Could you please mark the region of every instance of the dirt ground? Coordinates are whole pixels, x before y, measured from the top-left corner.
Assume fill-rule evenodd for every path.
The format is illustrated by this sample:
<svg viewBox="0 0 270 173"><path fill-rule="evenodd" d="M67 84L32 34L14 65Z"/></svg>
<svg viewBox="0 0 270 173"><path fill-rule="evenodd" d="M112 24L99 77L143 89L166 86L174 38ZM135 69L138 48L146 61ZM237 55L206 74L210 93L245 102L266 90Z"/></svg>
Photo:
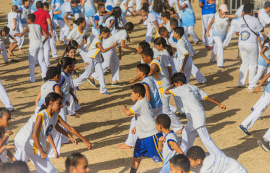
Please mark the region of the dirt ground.
<svg viewBox="0 0 270 173"><path fill-rule="evenodd" d="M202 102L206 112L207 118L207 127L211 137L217 145L226 155L239 161L251 173L255 173L259 172L266 173L270 172L270 168L269 164L270 160L269 153L265 152L257 145L256 141L266 132L269 127L269 109L263 115L263 119L257 121L250 131L252 135L248 137L244 136L238 129L239 124L249 115L249 110L256 102L262 94L247 93L246 89L237 88L239 68L242 60L236 58L238 53L237 45L238 45L237 37L234 36L228 48L224 49L225 69L220 69L214 64L209 62L211 51L205 49L202 44L194 47L198 54L193 59L195 64L207 79L207 83L202 85L198 85L197 81L191 76L191 84L197 85L212 97L223 104L227 105L227 111L222 111L212 103L205 101ZM84 136L91 141L94 145L92 150L88 150L80 140L77 146L70 144L62 145L61 156L66 156L74 152L79 152L83 154L87 157L91 171L94 173L105 173L129 172L133 154L133 149L120 150L115 145L122 143L126 140L129 129L130 121L132 117L128 117L121 111L120 106L124 104L128 106L133 105L130 96L130 86L127 81L136 75L136 66L140 61L140 56L124 49L120 65L121 81L124 85L123 89L110 86L111 80L111 74L106 74L105 78L110 96L103 96L99 94L99 89L92 87L87 81L80 86L81 91L77 92L78 99L82 107L85 111L80 113L82 118L68 117L68 123L79 131ZM35 110L34 101L42 83L40 72L37 66L36 71L37 83L28 83L29 77L28 58L27 54L19 55L16 49L14 58L20 61L19 63L11 63L5 66L2 57L0 60L0 78L8 93L10 99L16 110L12 114L12 122L10 128L14 133L10 138L10 144L14 143L13 139L19 130L28 120ZM137 48L139 42L145 39L146 28L141 25L135 24L134 32L130 35L131 39L130 46ZM140 166L138 172L159 172L163 163L154 163L150 158L143 158ZM13 2L9 1L0 0L1 5L0 20L0 27L7 26L7 15L11 8ZM193 5L197 20L195 31L201 39L202 33L201 14L198 6L198 2L192 4ZM59 172L63 172L65 168L64 164L65 158L50 160ZM202 146L206 150L199 138L196 138L194 145ZM127 20L137 23L139 17L128 17ZM28 52L28 37L22 50ZM34 173L34 167L30 161L28 165ZM56 65L56 60L50 59L51 65ZM64 50L63 46L57 44L57 48ZM181 119L182 123L186 124L186 119ZM83 61L78 55L79 63ZM6 41L6 47L8 48L8 41ZM59 51L59 56L63 53ZM83 72L83 69L78 72Z"/></svg>

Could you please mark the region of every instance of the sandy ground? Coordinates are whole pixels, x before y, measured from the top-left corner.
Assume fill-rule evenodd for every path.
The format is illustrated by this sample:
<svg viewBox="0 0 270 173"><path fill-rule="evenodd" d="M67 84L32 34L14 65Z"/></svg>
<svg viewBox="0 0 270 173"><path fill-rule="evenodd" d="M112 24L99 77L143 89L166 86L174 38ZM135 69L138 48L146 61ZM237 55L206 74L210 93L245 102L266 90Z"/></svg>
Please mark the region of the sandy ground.
<svg viewBox="0 0 270 173"><path fill-rule="evenodd" d="M248 137L244 136L238 129L239 124L249 115L249 110L256 102L262 94L247 93L245 89L237 88L238 76L241 60L237 58L237 39L235 35L228 48L224 51L225 65L225 69L218 69L215 64L209 62L211 51L205 49L202 44L194 47L198 53L194 58L194 63L205 76L208 80L206 84L198 86L215 99L227 106L227 111L221 111L218 107L207 101L202 102L206 112L207 118L207 127L212 138L217 145L228 156L236 159L246 167L248 171L252 173L261 172L266 173L270 172L269 160L270 162L269 154L260 149L256 142L269 128L269 117L268 110L263 115L263 119L258 121L250 131L252 135ZM131 117L127 117L120 109L120 105L126 104L128 106L133 105L130 96L130 86L127 81L136 75L135 70L136 65L140 62L140 56L124 49L121 62L121 82L126 85L122 88L118 88L110 86L111 80L111 74L106 74L105 78L107 86L111 96L100 96L98 88L93 88L87 81L80 86L81 91L77 92L78 98L82 107L85 111L81 113L82 118L68 117L68 123L79 131L84 136L94 144L93 150L88 150L80 140L78 145L68 144L62 146L61 156L66 156L74 152L80 152L88 158L90 168L93 173L98 172L100 173L129 172L133 154L133 149L122 150L117 148L115 144L120 144L126 140L129 129ZM36 70L37 83L32 83L26 82L29 80L28 57L26 54L20 55L15 50L16 58L20 63L11 63L5 66L2 58L0 61L0 77L16 110L12 114L12 122L10 128L14 133L10 138L10 144L14 143L13 139L20 128L24 125L35 110L34 103L35 97L38 92L42 82L38 66ZM134 32L130 35L131 39L131 46L137 48L139 42L145 39L146 27L136 24ZM138 172L158 172L162 166L162 163L155 164L152 159L144 158L142 161ZM0 27L6 26L7 22L6 14L10 11L12 3L8 1L1 0ZM201 21L200 10L197 3L193 4L197 18L197 22L195 30L201 39ZM59 172L64 171L64 158L51 160ZM205 148L199 138L196 138L194 145L198 145ZM137 23L139 17L133 18L128 16L128 20ZM27 37L23 50L27 52L28 48L28 39ZM56 65L57 61L51 58L51 66ZM31 162L27 163L33 172L35 170ZM197 85L196 80L192 76L191 83ZM57 45L57 49L63 49L62 45ZM181 119L182 123L186 124L186 119ZM78 55L79 63L83 63L81 59ZM8 40L6 46L8 47Z"/></svg>

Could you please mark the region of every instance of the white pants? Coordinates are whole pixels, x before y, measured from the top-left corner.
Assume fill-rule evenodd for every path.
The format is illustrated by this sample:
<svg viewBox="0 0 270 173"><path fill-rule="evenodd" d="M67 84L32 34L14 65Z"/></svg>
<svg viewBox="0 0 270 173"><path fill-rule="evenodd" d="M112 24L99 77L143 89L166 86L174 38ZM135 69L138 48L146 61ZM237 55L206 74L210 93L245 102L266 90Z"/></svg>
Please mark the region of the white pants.
<svg viewBox="0 0 270 173"><path fill-rule="evenodd" d="M16 39L18 47L21 43L21 38L17 36L14 36L15 33L19 33L19 31L17 30L13 31L11 28L9 34L11 36L15 39ZM9 37L9 42L12 43L14 43L14 41L10 38Z"/></svg>
<svg viewBox="0 0 270 173"><path fill-rule="evenodd" d="M93 17L85 17L86 24L85 28L86 34L89 30L90 32L90 24L94 25L94 22Z"/></svg>
<svg viewBox="0 0 270 173"><path fill-rule="evenodd" d="M48 38L44 44L43 46L44 52L44 57L45 63L47 68L50 67L49 56L50 58L50 36L48 36ZM41 36L43 41L45 40L45 36L43 35Z"/></svg>
<svg viewBox="0 0 270 173"><path fill-rule="evenodd" d="M94 62L94 64L95 72L94 72L92 77L95 76L94 78L99 81L100 87L100 93L104 93L107 92L107 89L105 85L104 73L102 67L101 63L97 62Z"/></svg>
<svg viewBox="0 0 270 173"><path fill-rule="evenodd" d="M80 109L81 107L79 103L75 103L73 96L69 94L67 97L67 99L69 102L70 103L69 106L67 106L68 115L73 115L77 112L76 111ZM70 75L70 79L71 83L70 82L70 87L74 89L73 94L77 97L76 94L76 90L74 88L74 84L73 82L72 75Z"/></svg>
<svg viewBox="0 0 270 173"><path fill-rule="evenodd" d="M198 134L200 138L204 145L207 149L210 154L220 155L224 155L224 154L216 145L213 141L209 134L207 129L206 126L202 126L193 131L190 131L186 126L184 129L182 133L182 143L180 147L184 153L185 154L187 153L188 149L192 147L195 139L197 135Z"/></svg>
<svg viewBox="0 0 270 173"><path fill-rule="evenodd" d="M62 40L63 38L64 44L68 44L68 43L67 39L66 39L70 32L70 29L68 25L62 20L54 20L54 23L58 26L59 26L61 30L60 31L60 40Z"/></svg>
<svg viewBox="0 0 270 173"><path fill-rule="evenodd" d="M148 23L147 25L147 29L145 41L149 43L150 45L152 37L153 33L156 28L154 24Z"/></svg>
<svg viewBox="0 0 270 173"><path fill-rule="evenodd" d="M135 117L133 117L131 121L130 128L129 132L128 137L125 143L129 146L134 147L135 147L136 141L138 138L137 133L133 134L132 133L132 129L136 126L135 121ZM163 113L163 108L161 105L161 107L153 109L154 118L155 120L157 116Z"/></svg>
<svg viewBox="0 0 270 173"><path fill-rule="evenodd" d="M59 156L60 156L61 150L61 146L63 142L62 143L62 139L64 135L63 135L60 133L54 128L53 127L53 131L52 129L51 135L53 139L54 145L55 143L56 150ZM51 145L50 148L48 152L48 158L55 158L55 154L53 149Z"/></svg>
<svg viewBox="0 0 270 173"><path fill-rule="evenodd" d="M13 106L10 100L4 87L0 79L0 99L4 105L6 109L10 110L9 111L13 110Z"/></svg>
<svg viewBox="0 0 270 173"><path fill-rule="evenodd" d="M257 67L258 61L258 48L256 44L239 44L239 47L241 55L242 63L240 68L239 75L238 86L245 86L245 83L248 71L249 71L249 84L251 83L256 74Z"/></svg>
<svg viewBox="0 0 270 173"><path fill-rule="evenodd" d="M216 61L216 55L217 57L217 65L218 67L222 67L224 66L223 63L224 63L223 56L223 46L221 38L218 36L214 36L213 38L215 42L212 52L211 56L210 61Z"/></svg>
<svg viewBox="0 0 270 173"><path fill-rule="evenodd" d="M57 35L56 30L53 30L53 36L54 37L50 38L50 48L52 53L52 57L55 58L59 57L58 56L56 46L55 36Z"/></svg>
<svg viewBox="0 0 270 173"><path fill-rule="evenodd" d="M268 66L266 66L258 65L257 73L256 74L249 86L248 89L252 90L256 85L258 81L264 73L268 74L270 71L270 67ZM268 82L270 81L269 77L268 80L267 78Z"/></svg>
<svg viewBox="0 0 270 173"><path fill-rule="evenodd" d="M28 24L26 23L19 23L19 32L22 33L25 27L27 27ZM21 38L20 36L21 41L19 47L20 48L22 48L24 42L24 38L25 36L24 34Z"/></svg>
<svg viewBox="0 0 270 173"><path fill-rule="evenodd" d="M175 7L177 11L178 15L179 13L179 18L181 15L181 11L179 9L177 2L177 0L169 0L169 2L170 8L171 6L172 8L175 3ZM153 3L153 2L152 1L152 3Z"/></svg>
<svg viewBox="0 0 270 173"><path fill-rule="evenodd" d="M189 57L184 68L183 74L184 73L186 77L186 83L189 83L190 78L191 74L192 66L193 63L191 58ZM179 72L183 65L184 60L179 60L181 61L178 61L175 65L177 72Z"/></svg>
<svg viewBox="0 0 270 173"><path fill-rule="evenodd" d="M199 83L205 83L207 80L206 79L196 66L195 67L194 63L192 63L191 72L191 73L198 82Z"/></svg>
<svg viewBox="0 0 270 173"><path fill-rule="evenodd" d="M264 93L261 97L257 102L253 108L254 108L254 111L240 124L248 130L250 129L257 120L264 112L269 105L270 103L270 93L266 92L264 92Z"/></svg>
<svg viewBox="0 0 270 173"><path fill-rule="evenodd" d="M16 152L14 156L15 157L17 161L22 161L27 163L28 161L28 157L25 152L24 146L19 144L19 143L16 142L16 140L13 142L15 143L16 151Z"/></svg>
<svg viewBox="0 0 270 173"><path fill-rule="evenodd" d="M207 29L210 22L214 16L214 14L205 14L207 15L202 15L202 25L203 33L202 40L204 45L207 46L213 46L213 39L212 30L212 26L209 32L210 33L210 37L207 37L206 34Z"/></svg>
<svg viewBox="0 0 270 173"><path fill-rule="evenodd" d="M2 51L1 55L2 54L4 61L4 62L8 62L7 50L6 49L3 41L0 41L0 50Z"/></svg>
<svg viewBox="0 0 270 173"><path fill-rule="evenodd" d="M40 173L57 173L57 171L55 167L53 165L49 160L49 158L44 158L46 159L41 158L41 156L34 154L27 154L27 155L30 159L32 163L33 163L35 167L37 172Z"/></svg>
<svg viewBox="0 0 270 173"><path fill-rule="evenodd" d="M65 103L63 103L63 108L60 110L59 115L65 122L67 122L66 107ZM70 141L68 137L63 135L62 136L62 144L68 143ZM67 131L63 126L62 128ZM58 131L56 132L59 134L60 134Z"/></svg>
<svg viewBox="0 0 270 173"><path fill-rule="evenodd" d="M43 45L39 45L34 47L29 47L29 56L28 58L29 62L30 78L30 82L35 82L35 63L37 57L38 59L38 60L40 68L42 78L46 77L47 67L44 58Z"/></svg>
<svg viewBox="0 0 270 173"><path fill-rule="evenodd" d="M194 43L196 43L200 40L194 30L194 26L187 26L189 27L184 27L186 33L188 33L192 39Z"/></svg>
<svg viewBox="0 0 270 173"><path fill-rule="evenodd" d="M270 140L270 127L263 137L264 138L268 140L269 142Z"/></svg>
<svg viewBox="0 0 270 173"><path fill-rule="evenodd" d="M237 25L237 20L232 20L229 32L227 34L226 38L223 43L224 47L227 47L229 44L233 35L235 34Z"/></svg>

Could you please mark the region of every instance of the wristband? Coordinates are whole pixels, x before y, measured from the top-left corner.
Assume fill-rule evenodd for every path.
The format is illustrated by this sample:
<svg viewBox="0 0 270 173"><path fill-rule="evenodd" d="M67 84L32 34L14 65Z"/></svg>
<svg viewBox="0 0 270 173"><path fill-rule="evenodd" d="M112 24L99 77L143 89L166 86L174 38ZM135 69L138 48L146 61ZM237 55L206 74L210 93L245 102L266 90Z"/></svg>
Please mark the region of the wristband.
<svg viewBox="0 0 270 173"><path fill-rule="evenodd" d="M5 132L5 137L7 134L8 138L10 135L6 133Z"/></svg>

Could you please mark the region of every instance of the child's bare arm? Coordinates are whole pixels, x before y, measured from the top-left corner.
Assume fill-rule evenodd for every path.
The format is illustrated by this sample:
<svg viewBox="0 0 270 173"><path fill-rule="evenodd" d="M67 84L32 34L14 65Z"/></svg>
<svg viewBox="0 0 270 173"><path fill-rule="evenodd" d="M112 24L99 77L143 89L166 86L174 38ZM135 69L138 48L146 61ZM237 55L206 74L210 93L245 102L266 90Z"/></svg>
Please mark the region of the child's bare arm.
<svg viewBox="0 0 270 173"><path fill-rule="evenodd" d="M180 68L180 72L183 72L186 64L189 57L189 56L188 52L185 56L185 57L181 70Z"/></svg>
<svg viewBox="0 0 270 173"><path fill-rule="evenodd" d="M22 37L27 31L28 33L29 28L28 30L28 27L25 27L23 31L24 32L19 33L15 33L14 36ZM9 35L10 38L13 39L15 39L13 37Z"/></svg>
<svg viewBox="0 0 270 173"><path fill-rule="evenodd" d="M260 88L265 81L270 77L270 73L269 73L266 75L265 76L258 85L255 89L254 92L256 93L260 93Z"/></svg>
<svg viewBox="0 0 270 173"><path fill-rule="evenodd" d="M53 14L56 15L61 14L63 12L61 11L53 11Z"/></svg>
<svg viewBox="0 0 270 173"><path fill-rule="evenodd" d="M116 41L111 47L104 49L101 44L102 43L97 43L97 47L99 48L102 53L104 53L117 46L118 44Z"/></svg>
<svg viewBox="0 0 270 173"><path fill-rule="evenodd" d="M134 114L129 110L131 109L128 109L126 105L122 105L121 108L127 116L130 116Z"/></svg>
<svg viewBox="0 0 270 173"><path fill-rule="evenodd" d="M15 18L13 18L14 28L11 30L15 31L15 30L17 26L16 27L17 19Z"/></svg>
<svg viewBox="0 0 270 173"><path fill-rule="evenodd" d="M130 85L131 84L135 82L135 81L139 79L139 76L137 76L133 79L129 80Z"/></svg>
<svg viewBox="0 0 270 173"><path fill-rule="evenodd" d="M163 148L164 142L167 140L163 137L165 136L162 136L159 138L158 149L161 153Z"/></svg>
<svg viewBox="0 0 270 173"><path fill-rule="evenodd" d="M0 148L3 147L7 140L9 136L13 134L14 133L10 130L6 130L8 131L2 136L2 139L0 139Z"/></svg>
<svg viewBox="0 0 270 173"><path fill-rule="evenodd" d="M169 90L173 88L174 88L174 84L173 83L170 87L165 90L165 94L171 94Z"/></svg>
<svg viewBox="0 0 270 173"><path fill-rule="evenodd" d="M56 147L53 141L53 139L51 135L52 134L50 134L47 139L48 139L48 141L52 147L54 151L55 157L55 158L59 158L58 151L57 153Z"/></svg>
<svg viewBox="0 0 270 173"><path fill-rule="evenodd" d="M150 67L150 71L148 75L149 76L151 76L155 74L158 70L159 69L158 65L153 63Z"/></svg>
<svg viewBox="0 0 270 173"><path fill-rule="evenodd" d="M169 141L168 143L171 148L175 150L178 154L184 154L179 145L174 141Z"/></svg>
<svg viewBox="0 0 270 173"><path fill-rule="evenodd" d="M41 30L43 34L45 37L44 41L43 42L44 45L45 43L48 38L48 36L46 32L41 28ZM52 30L51 29L51 31L52 31Z"/></svg>
<svg viewBox="0 0 270 173"><path fill-rule="evenodd" d="M84 67L90 64L88 63L84 63L80 65L79 65L75 67L74 66L74 71L82 67Z"/></svg>
<svg viewBox="0 0 270 173"><path fill-rule="evenodd" d="M42 159L43 158L47 158L47 153L45 153L45 152L41 146L39 141L38 134L39 134L38 132L42 125L43 114L42 116L42 114L38 114L36 118L36 123L35 121L34 128L32 134L32 138L36 145L36 146L40 153Z"/></svg>
<svg viewBox="0 0 270 173"><path fill-rule="evenodd" d="M13 37L10 35L9 34L9 38L11 38L15 43L16 44L17 44L17 40ZM15 35L15 34L14 33L14 35Z"/></svg>
<svg viewBox="0 0 270 173"><path fill-rule="evenodd" d="M226 106L221 104L212 98L208 96L205 100L207 100L217 105L223 110L227 109L226 108Z"/></svg>
<svg viewBox="0 0 270 173"><path fill-rule="evenodd" d="M213 23L214 23L215 19L214 17L213 17L209 24L207 28L206 35L208 38L210 36L209 32L211 28Z"/></svg>
<svg viewBox="0 0 270 173"><path fill-rule="evenodd" d="M144 85L146 91L145 94L148 102L150 103L151 98L149 86L148 85L144 83L143 85Z"/></svg>

